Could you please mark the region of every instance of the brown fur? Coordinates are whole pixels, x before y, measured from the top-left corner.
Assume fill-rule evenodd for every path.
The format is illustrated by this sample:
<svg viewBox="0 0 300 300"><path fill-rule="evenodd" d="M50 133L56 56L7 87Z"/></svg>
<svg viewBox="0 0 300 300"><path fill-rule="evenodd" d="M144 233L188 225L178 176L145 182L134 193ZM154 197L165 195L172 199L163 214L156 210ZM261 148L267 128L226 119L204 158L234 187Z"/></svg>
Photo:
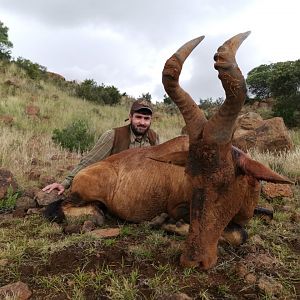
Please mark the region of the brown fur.
<svg viewBox="0 0 300 300"><path fill-rule="evenodd" d="M190 219L189 233L181 259L182 265L190 267L199 266L205 269L212 267L217 259L217 244L223 231L231 221L242 226L252 217L259 198L260 186L259 179L263 178L274 182L290 182L269 169L252 160L239 150L232 148L231 142L235 120L245 100L245 84L244 79L235 61L235 53L240 43L249 34L241 34L226 42L219 50L215 57L217 69L226 94L226 100L217 114L208 121L190 96L180 87L178 80L184 60L204 37L193 40L182 47L167 61L163 71L163 83L166 91L179 108L185 120L189 137L179 137L160 145L148 148L128 150L112 156L80 171L74 178L71 190L72 194L77 195L88 204L92 201L98 201L105 205L110 212L123 219L135 222L149 220L166 211L174 219Z"/></svg>

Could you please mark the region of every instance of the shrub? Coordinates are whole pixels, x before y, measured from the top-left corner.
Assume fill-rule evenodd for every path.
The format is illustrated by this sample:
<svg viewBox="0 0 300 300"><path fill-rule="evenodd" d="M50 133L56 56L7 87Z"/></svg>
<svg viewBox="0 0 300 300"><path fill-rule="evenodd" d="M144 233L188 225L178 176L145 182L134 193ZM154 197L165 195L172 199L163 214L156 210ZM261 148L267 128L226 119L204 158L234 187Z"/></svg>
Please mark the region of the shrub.
<svg viewBox="0 0 300 300"><path fill-rule="evenodd" d="M35 80L36 79L40 79L45 76L46 76L46 67L42 66L37 63L34 63L27 59L21 58L23 57L18 57L16 63L20 68L24 69L30 78Z"/></svg>
<svg viewBox="0 0 300 300"><path fill-rule="evenodd" d="M15 190L11 187L13 186L9 186L7 190L7 192L6 196L2 199L0 201L0 212L4 212L13 210L15 208L17 199L19 195L19 193L14 191Z"/></svg>
<svg viewBox="0 0 300 300"><path fill-rule="evenodd" d="M116 87L112 86L106 86L103 84L99 86L97 84L93 79L87 79L84 81L76 87L76 95L81 98L98 103L99 104L103 104L114 105L119 103L121 99L121 95L119 91Z"/></svg>
<svg viewBox="0 0 300 300"><path fill-rule="evenodd" d="M55 143L61 145L62 147L71 151L80 151L81 153L89 149L93 145L94 141L94 134L91 133L88 125L86 121L82 120L76 120L62 130L58 129L54 129L52 139Z"/></svg>

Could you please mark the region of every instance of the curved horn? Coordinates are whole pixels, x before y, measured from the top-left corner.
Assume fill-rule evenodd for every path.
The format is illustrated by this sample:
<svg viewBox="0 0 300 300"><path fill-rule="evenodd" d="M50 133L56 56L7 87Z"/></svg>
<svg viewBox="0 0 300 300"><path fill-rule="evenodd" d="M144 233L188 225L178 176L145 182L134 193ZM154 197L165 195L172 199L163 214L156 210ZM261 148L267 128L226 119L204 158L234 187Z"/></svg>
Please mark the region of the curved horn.
<svg viewBox="0 0 300 300"><path fill-rule="evenodd" d="M189 56L194 49L205 37L206 36L200 36L186 43L178 49L174 55L177 57L181 64L182 66L183 64L188 56Z"/></svg>
<svg viewBox="0 0 300 300"><path fill-rule="evenodd" d="M203 112L199 108L189 94L182 89L179 84L179 78L183 64L186 59L197 45L204 39L204 36L201 36L186 43L181 47L166 61L162 74L162 81L166 92L175 103L178 107L184 119L187 126L187 131L189 135L191 142L198 136L199 132L203 127L204 123L207 121Z"/></svg>
<svg viewBox="0 0 300 300"><path fill-rule="evenodd" d="M235 55L239 47L242 43L249 35L250 31L238 34L225 42L222 46L218 48L217 52L214 57L215 63L215 69L217 69L219 73L219 78L221 81L226 94L226 99L218 111L209 121L204 130L203 137L206 141L215 142L220 144L223 143L227 143L231 141L236 119L244 103L246 96L246 86L244 78L236 62Z"/></svg>

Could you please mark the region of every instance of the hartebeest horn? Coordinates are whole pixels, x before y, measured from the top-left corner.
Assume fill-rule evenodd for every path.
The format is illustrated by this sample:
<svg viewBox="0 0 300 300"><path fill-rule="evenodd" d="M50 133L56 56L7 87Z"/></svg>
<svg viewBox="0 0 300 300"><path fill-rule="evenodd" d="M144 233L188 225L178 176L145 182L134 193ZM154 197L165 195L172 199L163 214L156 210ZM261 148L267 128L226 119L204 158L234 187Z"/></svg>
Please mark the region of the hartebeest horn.
<svg viewBox="0 0 300 300"><path fill-rule="evenodd" d="M203 127L207 120L203 112L196 104L189 94L182 89L179 84L179 78L181 71L183 63L193 50L204 38L204 36L201 36L186 43L180 48L166 61L162 74L162 80L165 90L170 97L175 103L178 107L184 119L187 126L187 131L189 135L191 141L195 140L199 134L199 132Z"/></svg>
<svg viewBox="0 0 300 300"><path fill-rule="evenodd" d="M246 98L246 86L244 78L236 62L235 55L237 50L243 41L247 38L251 31L247 32L238 34L225 42L222 46L218 48L217 52L214 57L215 61L215 69L217 69L219 73L219 78L221 81L226 94L226 99L218 111L209 121L206 125L203 134L203 138L208 142L214 142L220 144L224 144L231 141L236 119L243 105Z"/></svg>

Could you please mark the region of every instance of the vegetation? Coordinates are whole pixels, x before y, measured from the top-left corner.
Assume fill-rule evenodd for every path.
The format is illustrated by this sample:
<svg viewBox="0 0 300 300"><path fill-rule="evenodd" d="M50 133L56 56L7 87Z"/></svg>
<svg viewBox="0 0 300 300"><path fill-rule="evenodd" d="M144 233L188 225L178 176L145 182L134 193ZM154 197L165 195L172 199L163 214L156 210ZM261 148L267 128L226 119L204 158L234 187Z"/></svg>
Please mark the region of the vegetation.
<svg viewBox="0 0 300 300"><path fill-rule="evenodd" d="M6 27L0 20L0 60L10 60L11 58L11 49L13 46L12 42L10 40L9 42L8 33L8 27Z"/></svg>
<svg viewBox="0 0 300 300"><path fill-rule="evenodd" d="M97 84L93 79L87 79L84 81L76 87L76 95L81 98L100 104L114 105L120 103L121 97L121 95L119 91L116 87L112 86L106 86L103 84L99 86Z"/></svg>
<svg viewBox="0 0 300 300"><path fill-rule="evenodd" d="M54 142L60 145L64 148L70 151L75 151L83 153L88 150L93 146L94 142L94 134L90 132L89 126L87 121L81 120L76 120L66 127L62 129L54 129L52 138Z"/></svg>
<svg viewBox="0 0 300 300"><path fill-rule="evenodd" d="M260 65L249 72L247 78L247 82L250 92L258 99L262 99L272 97L277 101L274 108L274 116L279 116L283 118L286 124L290 127L300 126L300 60L281 62L266 65Z"/></svg>
<svg viewBox="0 0 300 300"><path fill-rule="evenodd" d="M40 79L46 76L46 71L47 71L46 67L42 66L37 63L34 63L27 59L20 57L19 56L15 62L19 67L25 70L25 71L31 79L36 80Z"/></svg>

